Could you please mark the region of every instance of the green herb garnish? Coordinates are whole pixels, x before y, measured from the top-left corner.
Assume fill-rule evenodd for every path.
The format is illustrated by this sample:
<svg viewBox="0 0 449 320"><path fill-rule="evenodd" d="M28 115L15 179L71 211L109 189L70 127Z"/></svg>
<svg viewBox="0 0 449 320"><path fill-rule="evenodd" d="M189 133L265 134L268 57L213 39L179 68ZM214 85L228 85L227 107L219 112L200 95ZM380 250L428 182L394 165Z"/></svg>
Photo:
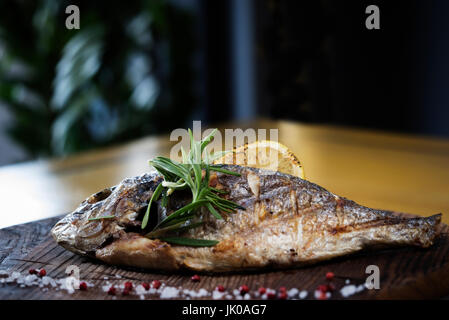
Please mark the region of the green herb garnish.
<svg viewBox="0 0 449 320"><path fill-rule="evenodd" d="M213 130L203 141L196 141L193 137L192 131L189 128L190 144L190 150L188 154L181 147L182 157L182 163L177 162L165 157L157 157L149 162L162 176L164 180L160 183L154 192L150 200L144 217L142 223L142 230L147 227L152 203L158 200L162 194L162 205L166 206L168 197L177 190L190 189L192 196L192 202L177 210L158 223L152 231L145 235L149 238L158 238L170 243L193 246L213 246L219 241L187 238L169 237L162 236L167 232L178 232L197 227L203 223L202 221L193 221L199 208L204 207L217 219L223 219L220 212L232 213L237 209L245 209L233 202L220 197L219 194L227 193L209 186L210 174L211 171L220 172L231 175L240 176L240 174L235 172L223 169L219 166L211 165L213 159L223 154L208 155L207 146L211 141L213 136L217 130ZM201 156L204 152L205 159Z"/></svg>
<svg viewBox="0 0 449 320"><path fill-rule="evenodd" d="M106 216L102 216L91 218L88 219L88 221L100 220L105 219L111 219L116 217L113 215L108 215Z"/></svg>
<svg viewBox="0 0 449 320"><path fill-rule="evenodd" d="M219 241L213 240L194 239L190 238L170 237L161 237L160 240L171 243L176 244L190 246L213 246L219 243Z"/></svg>

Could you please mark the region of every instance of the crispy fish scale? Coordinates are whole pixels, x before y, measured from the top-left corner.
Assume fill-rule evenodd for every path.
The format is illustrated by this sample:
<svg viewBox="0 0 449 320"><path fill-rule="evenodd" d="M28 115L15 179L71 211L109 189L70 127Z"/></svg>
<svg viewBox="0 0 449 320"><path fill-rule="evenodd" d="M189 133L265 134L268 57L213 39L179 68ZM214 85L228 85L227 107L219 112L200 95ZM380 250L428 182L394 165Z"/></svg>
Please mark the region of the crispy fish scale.
<svg viewBox="0 0 449 320"><path fill-rule="evenodd" d="M409 245L424 247L430 246L437 235L437 228L441 219L441 214L425 218L401 218L389 211L373 210L332 194L321 187L305 180L276 172L237 166L228 166L228 169L242 173L240 177L218 174L210 179L215 187L229 191L227 198L247 208L232 214L223 214L224 220L217 220L203 209L200 215L207 222L202 226L188 231L181 236L221 240L216 246L199 248L166 244L158 240L147 239L137 234L122 237L97 250L95 254L98 259L111 264L164 270L189 269L197 271L222 272L273 267L278 268L295 267L357 252L367 247Z"/></svg>

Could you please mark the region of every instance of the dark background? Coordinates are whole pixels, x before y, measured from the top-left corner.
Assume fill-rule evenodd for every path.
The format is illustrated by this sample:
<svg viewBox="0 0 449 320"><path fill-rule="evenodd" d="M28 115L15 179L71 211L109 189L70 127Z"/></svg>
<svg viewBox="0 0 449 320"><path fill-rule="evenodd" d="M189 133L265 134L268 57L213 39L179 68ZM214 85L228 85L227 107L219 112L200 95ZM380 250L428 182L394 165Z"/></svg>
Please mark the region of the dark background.
<svg viewBox="0 0 449 320"><path fill-rule="evenodd" d="M192 120L202 120L210 125L225 121L242 121L260 118L283 119L312 123L323 123L445 137L449 137L449 61L449 1L305 1L241 0L219 1L196 0L119 2L65 1L42 1L30 2L10 0L0 4L0 101L4 111L0 113L0 139L0 155L0 165L39 157L58 156L133 139L144 135L165 132L181 126L191 126ZM81 30L67 30L64 26L66 15L63 9L70 4L78 4L81 12ZM365 8L372 3L380 7L380 30L367 30L365 26ZM58 105L58 87L65 78L73 86L72 95ZM96 68L92 75L80 76L78 72L96 54ZM17 77L17 64L12 68L14 58L33 70L32 75ZM85 43L83 51L69 53L75 41ZM66 64L76 61L68 75L62 72L64 60ZM148 83L156 84L153 97L148 95ZM95 43L101 43L101 49L94 51ZM148 19L132 20L143 15ZM138 20L133 29L128 26Z"/></svg>

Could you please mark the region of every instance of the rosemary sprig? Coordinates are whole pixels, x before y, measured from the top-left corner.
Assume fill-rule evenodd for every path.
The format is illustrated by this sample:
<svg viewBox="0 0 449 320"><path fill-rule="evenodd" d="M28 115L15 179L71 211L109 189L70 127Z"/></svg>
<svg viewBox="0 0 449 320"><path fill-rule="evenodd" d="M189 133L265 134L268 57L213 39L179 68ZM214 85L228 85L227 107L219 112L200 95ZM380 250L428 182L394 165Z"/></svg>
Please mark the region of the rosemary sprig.
<svg viewBox="0 0 449 320"><path fill-rule="evenodd" d="M106 219L111 219L116 217L113 215L108 215L106 216L100 216L92 218L89 218L88 221L92 221Z"/></svg>
<svg viewBox="0 0 449 320"><path fill-rule="evenodd" d="M180 245L193 246L197 246L201 247L206 246L213 246L219 243L219 241L213 240L196 239L190 238L170 237L161 237L160 240L171 243Z"/></svg>
<svg viewBox="0 0 449 320"><path fill-rule="evenodd" d="M176 244L180 244L194 246L211 246L219 242L213 240L207 240L173 237L164 237L165 232L178 232L197 227L203 223L202 221L193 221L199 208L204 207L217 219L223 219L220 212L230 213L238 209L244 210L244 208L233 202L220 197L219 195L227 192L209 186L210 172L212 171L239 176L240 174L232 171L226 170L218 166L209 164L217 155L209 155L207 151L207 146L211 141L217 130L213 130L203 141L196 141L193 137L192 131L189 128L190 144L190 150L188 154L181 147L182 157L182 164L165 157L157 157L149 162L165 179L158 186L154 192L150 200L142 222L142 229L147 228L152 203L158 200L161 195L163 196L163 205L167 204L167 197L177 190L190 189L192 196L192 202L174 212L158 223L152 231L146 234L146 238L158 238ZM204 159L201 155L205 153Z"/></svg>

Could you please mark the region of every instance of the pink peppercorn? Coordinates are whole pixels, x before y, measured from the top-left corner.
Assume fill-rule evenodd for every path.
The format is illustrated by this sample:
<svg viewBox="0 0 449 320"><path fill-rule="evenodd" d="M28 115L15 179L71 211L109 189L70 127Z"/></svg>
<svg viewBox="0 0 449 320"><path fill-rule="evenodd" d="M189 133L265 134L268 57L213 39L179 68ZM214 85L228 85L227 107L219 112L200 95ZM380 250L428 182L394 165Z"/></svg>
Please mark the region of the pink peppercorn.
<svg viewBox="0 0 449 320"><path fill-rule="evenodd" d="M328 286L326 285L319 285L317 289L318 291L323 292L324 292L324 293L328 291Z"/></svg>
<svg viewBox="0 0 449 320"><path fill-rule="evenodd" d="M46 276L46 270L45 269L41 269L39 272L39 276L42 277Z"/></svg>
<svg viewBox="0 0 449 320"><path fill-rule="evenodd" d="M326 300L327 298L326 292L320 291L318 297L319 300Z"/></svg>
<svg viewBox="0 0 449 320"><path fill-rule="evenodd" d="M332 280L334 277L335 276L333 272L327 272L326 275L326 279L328 280Z"/></svg>
<svg viewBox="0 0 449 320"><path fill-rule="evenodd" d="M200 280L200 276L198 275L194 275L191 277L191 281L195 282L199 282Z"/></svg>
<svg viewBox="0 0 449 320"><path fill-rule="evenodd" d="M143 284L142 282L142 287L143 285L144 289L148 291L150 288L150 284L146 282L144 282Z"/></svg>
<svg viewBox="0 0 449 320"><path fill-rule="evenodd" d="M258 290L259 294L262 295L266 293L266 289L264 287L260 287Z"/></svg>
<svg viewBox="0 0 449 320"><path fill-rule="evenodd" d="M113 286L111 286L108 291L108 294L111 295L115 295L116 293L116 288Z"/></svg>
<svg viewBox="0 0 449 320"><path fill-rule="evenodd" d="M280 292L279 297L279 299L284 300L288 299L287 298L287 293L285 292Z"/></svg>
<svg viewBox="0 0 449 320"><path fill-rule="evenodd" d="M242 295L243 295L249 292L249 287L247 285L243 285L241 286L240 286L239 290L241 294Z"/></svg>
<svg viewBox="0 0 449 320"><path fill-rule="evenodd" d="M225 290L224 286L220 285L219 286L218 285L216 289L220 292L224 292Z"/></svg>
<svg viewBox="0 0 449 320"><path fill-rule="evenodd" d="M153 280L152 283L152 287L156 289L157 289L161 286L161 282L158 280Z"/></svg>
<svg viewBox="0 0 449 320"><path fill-rule="evenodd" d="M79 289L83 291L86 291L87 290L87 286L86 282L81 282L79 285Z"/></svg>
<svg viewBox="0 0 449 320"><path fill-rule="evenodd" d="M271 300L276 298L276 294L273 292L268 292L267 294L267 298Z"/></svg>
<svg viewBox="0 0 449 320"><path fill-rule="evenodd" d="M130 281L124 283L124 288L129 291L131 291L133 289L133 285L132 282L128 282Z"/></svg>

